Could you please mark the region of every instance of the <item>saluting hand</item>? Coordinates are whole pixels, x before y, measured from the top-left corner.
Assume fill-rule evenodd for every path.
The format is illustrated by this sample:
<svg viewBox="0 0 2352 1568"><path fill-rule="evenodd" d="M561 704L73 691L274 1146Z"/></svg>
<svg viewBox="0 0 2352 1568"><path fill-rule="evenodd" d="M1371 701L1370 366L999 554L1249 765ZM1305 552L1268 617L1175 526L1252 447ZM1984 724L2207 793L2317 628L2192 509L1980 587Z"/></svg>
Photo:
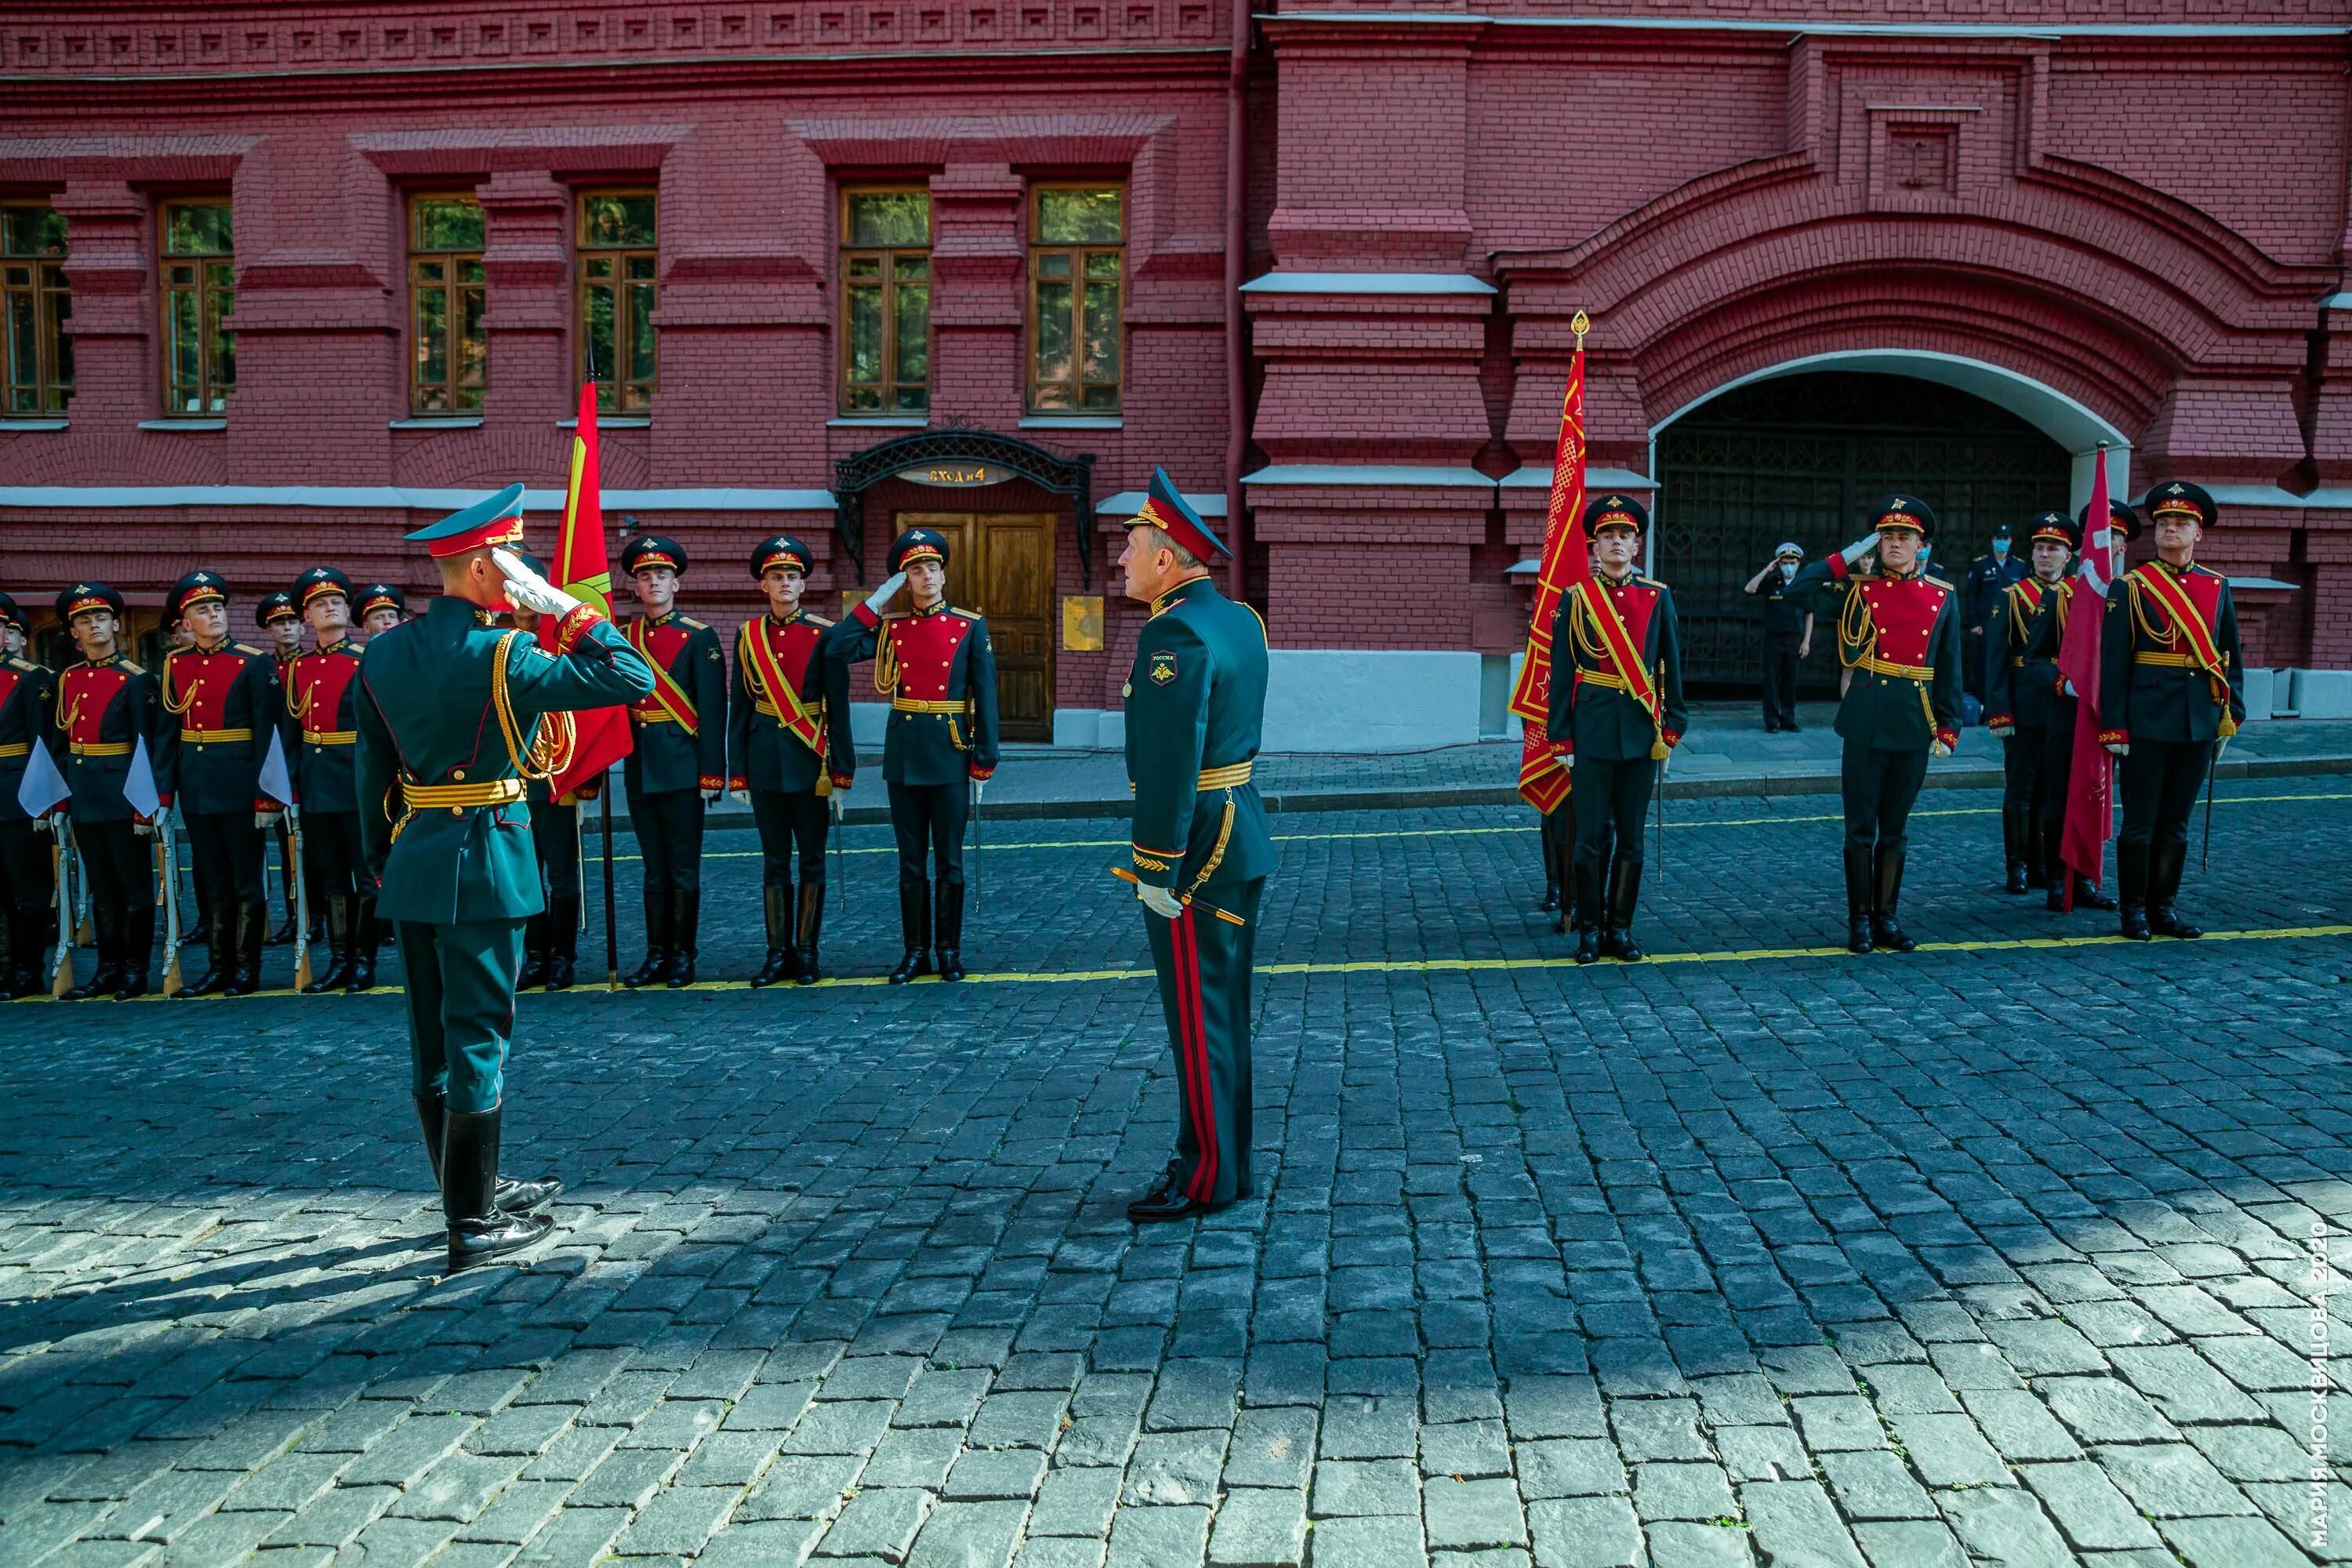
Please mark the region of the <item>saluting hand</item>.
<svg viewBox="0 0 2352 1568"><path fill-rule="evenodd" d="M1182 907L1171 889L1146 883L1139 883L1137 889L1138 899L1153 913L1171 921L1176 919L1182 913Z"/></svg>
<svg viewBox="0 0 2352 1568"><path fill-rule="evenodd" d="M877 615L881 614L885 605L901 591L908 580L904 572L892 574L866 601L866 607Z"/></svg>
<svg viewBox="0 0 2352 1568"><path fill-rule="evenodd" d="M509 597L518 605L539 615L562 618L581 607L580 602L548 582L504 547L493 547L490 557L506 580Z"/></svg>
<svg viewBox="0 0 2352 1568"><path fill-rule="evenodd" d="M1875 550L1879 542L1879 534L1874 530L1869 536L1842 551L1842 556L1848 565L1853 565Z"/></svg>

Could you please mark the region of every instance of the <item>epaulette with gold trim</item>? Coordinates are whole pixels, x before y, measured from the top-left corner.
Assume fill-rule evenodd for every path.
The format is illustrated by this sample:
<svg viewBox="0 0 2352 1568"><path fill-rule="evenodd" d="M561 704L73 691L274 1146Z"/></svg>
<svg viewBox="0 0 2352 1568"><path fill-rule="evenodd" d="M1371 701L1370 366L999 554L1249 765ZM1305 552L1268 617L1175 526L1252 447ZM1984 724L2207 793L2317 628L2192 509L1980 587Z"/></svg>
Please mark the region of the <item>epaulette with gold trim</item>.
<svg viewBox="0 0 2352 1568"><path fill-rule="evenodd" d="M1923 574L1923 580L1948 593L1955 591L1955 586L1951 582L1928 574Z"/></svg>
<svg viewBox="0 0 2352 1568"><path fill-rule="evenodd" d="M945 613L955 616L971 622L979 622L982 617L977 613L950 605L946 607Z"/></svg>
<svg viewBox="0 0 2352 1568"><path fill-rule="evenodd" d="M144 668L124 657L117 656L116 663L127 672L135 675L143 675L147 673Z"/></svg>
<svg viewBox="0 0 2352 1568"><path fill-rule="evenodd" d="M829 627L836 623L815 614L803 612L803 618L820 627Z"/></svg>
<svg viewBox="0 0 2352 1568"><path fill-rule="evenodd" d="M678 622L692 630L709 629L707 624L682 614L677 616Z"/></svg>
<svg viewBox="0 0 2352 1568"><path fill-rule="evenodd" d="M253 646L236 642L233 646L236 652L248 657L259 657L263 656L263 650Z"/></svg>

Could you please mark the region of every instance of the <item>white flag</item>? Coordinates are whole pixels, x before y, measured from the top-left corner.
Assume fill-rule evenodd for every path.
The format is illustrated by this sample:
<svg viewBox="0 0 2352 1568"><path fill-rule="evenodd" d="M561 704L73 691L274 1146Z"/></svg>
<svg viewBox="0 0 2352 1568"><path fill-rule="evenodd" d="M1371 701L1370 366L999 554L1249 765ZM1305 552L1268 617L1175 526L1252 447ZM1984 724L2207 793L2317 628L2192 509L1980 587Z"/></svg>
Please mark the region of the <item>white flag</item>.
<svg viewBox="0 0 2352 1568"><path fill-rule="evenodd" d="M70 797L70 788L46 746L36 742L32 747L17 794L18 805L32 816L39 817Z"/></svg>
<svg viewBox="0 0 2352 1568"><path fill-rule="evenodd" d="M160 815L161 804L143 736L135 740L129 773L123 784L123 796L132 811L142 817L152 819Z"/></svg>
<svg viewBox="0 0 2352 1568"><path fill-rule="evenodd" d="M257 792L284 805L293 804L293 791L280 731L272 729L268 752L257 774Z"/></svg>

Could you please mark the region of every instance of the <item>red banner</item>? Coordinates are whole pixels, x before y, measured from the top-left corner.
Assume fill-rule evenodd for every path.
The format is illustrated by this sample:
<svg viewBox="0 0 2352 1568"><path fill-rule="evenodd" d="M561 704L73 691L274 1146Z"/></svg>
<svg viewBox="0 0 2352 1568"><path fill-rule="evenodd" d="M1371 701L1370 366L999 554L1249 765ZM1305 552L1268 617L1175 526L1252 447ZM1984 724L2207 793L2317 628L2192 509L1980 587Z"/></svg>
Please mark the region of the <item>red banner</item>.
<svg viewBox="0 0 2352 1568"><path fill-rule="evenodd" d="M1548 732L1554 617L1564 595L1590 576L1589 549L1582 531L1586 466L1583 411L1584 359L1580 340L1573 357L1565 395L1527 648L1508 709L1525 723L1518 791L1530 805L1549 815L1569 795L1568 742L1555 742Z"/></svg>
<svg viewBox="0 0 2352 1568"><path fill-rule="evenodd" d="M2072 684L2077 699L2075 730L2072 743L2068 796L2060 850L2062 862L2095 886L2101 882L2105 844L2113 835L2113 758L2097 741L2102 631L2106 595L2114 585L2124 542L2111 527L2109 485L2104 447L2098 452L2081 558L2071 596L2057 664L2063 677ZM2063 902L2072 907L2073 885L2070 879L2063 889Z"/></svg>
<svg viewBox="0 0 2352 1568"><path fill-rule="evenodd" d="M593 382L582 388L563 514L551 565L551 579L568 594L609 616L612 587L607 543L602 514L596 424L596 390ZM551 783L559 797L598 777L633 748L626 706L582 710L575 714L576 740L569 764ZM541 647L553 650L557 627L553 619L541 618L538 634Z"/></svg>

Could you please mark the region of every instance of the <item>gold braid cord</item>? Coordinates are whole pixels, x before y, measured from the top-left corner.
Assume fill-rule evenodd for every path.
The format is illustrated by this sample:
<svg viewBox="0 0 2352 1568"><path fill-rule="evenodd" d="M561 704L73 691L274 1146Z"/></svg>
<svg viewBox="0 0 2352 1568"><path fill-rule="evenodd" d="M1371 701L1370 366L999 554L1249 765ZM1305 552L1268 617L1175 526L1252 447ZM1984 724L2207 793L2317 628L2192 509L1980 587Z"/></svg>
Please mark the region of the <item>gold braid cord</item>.
<svg viewBox="0 0 2352 1568"><path fill-rule="evenodd" d="M898 680L898 660L890 622L886 620L880 629L873 671L873 680L876 691L886 696L895 695Z"/></svg>
<svg viewBox="0 0 2352 1568"><path fill-rule="evenodd" d="M530 646L530 634L518 631L506 634L493 669L492 692L493 706L507 750L518 773L527 780L547 783L569 767L576 749L576 721L568 711L542 716L526 744L522 725L513 710L508 681L509 665L519 642Z"/></svg>
<svg viewBox="0 0 2352 1568"><path fill-rule="evenodd" d="M165 656L161 681L161 701L164 710L175 716L184 715L194 703L194 699L203 683L201 676L189 690L184 699L175 705L173 700L173 679L172 667L178 655L175 650Z"/></svg>

